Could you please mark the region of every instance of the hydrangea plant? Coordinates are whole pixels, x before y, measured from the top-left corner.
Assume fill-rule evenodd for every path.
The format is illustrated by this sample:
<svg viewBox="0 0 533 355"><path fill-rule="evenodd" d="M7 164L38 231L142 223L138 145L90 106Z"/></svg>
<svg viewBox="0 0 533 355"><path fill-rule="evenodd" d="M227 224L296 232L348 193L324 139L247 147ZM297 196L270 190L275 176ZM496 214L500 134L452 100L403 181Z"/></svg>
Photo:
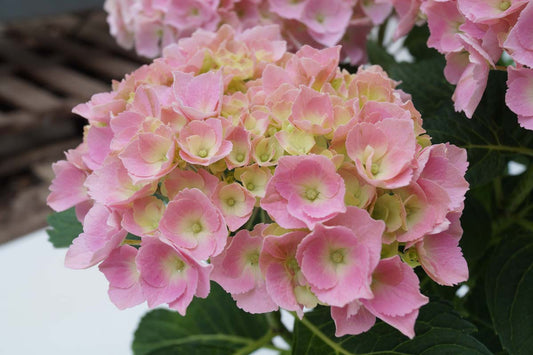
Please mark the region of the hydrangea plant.
<svg viewBox="0 0 533 355"><path fill-rule="evenodd" d="M110 92L95 94L89 102L76 106L73 111L87 120L83 142L53 166L55 174L47 204L58 213L50 217L52 243L68 247L65 266L80 269L97 265L109 282L109 298L120 310L146 302L150 308L164 304L177 312L153 310L141 322L133 344L134 353L249 353L263 347L284 351L271 342L279 334L296 354L449 353L487 354L505 349L511 353L527 353L531 291L525 279L531 278L531 209L528 204L533 186L528 157L533 156L533 135L516 124L516 117L505 105L518 112L521 125L527 127L528 89L527 68L511 50L518 67L509 67L509 91L501 70L488 74L493 63L474 59L483 50L497 49L489 37L506 43L515 31L522 31L530 5L519 1L482 16L482 3L454 1L341 2L349 19L357 5L370 18L383 12L386 18L393 6L400 15L399 34L409 31L423 9L431 34L415 28L405 42L416 63L397 63L383 48L373 47L368 53L373 64L356 68L342 63L347 53L333 41L320 48L284 41L296 17L284 24L232 27L220 19L236 6L260 6L260 1L195 2L145 1L142 6L181 8L173 21L193 21L163 49L162 56L116 82ZM284 2L268 1L279 16L320 9L321 1ZM472 12L450 32L452 18L436 15L445 11ZM296 320L293 331L280 322L279 309L292 313ZM452 96L457 110L466 101L472 121L454 111ZM461 77L455 90L446 81L451 71ZM425 42L448 54L445 61L425 46ZM516 160L526 169L521 175L508 169ZM157 52L165 28L155 26ZM462 64L453 60L455 53L467 61ZM211 23L194 22L200 14ZM448 50L448 42L461 44ZM170 11L156 13L171 18Z"/></svg>

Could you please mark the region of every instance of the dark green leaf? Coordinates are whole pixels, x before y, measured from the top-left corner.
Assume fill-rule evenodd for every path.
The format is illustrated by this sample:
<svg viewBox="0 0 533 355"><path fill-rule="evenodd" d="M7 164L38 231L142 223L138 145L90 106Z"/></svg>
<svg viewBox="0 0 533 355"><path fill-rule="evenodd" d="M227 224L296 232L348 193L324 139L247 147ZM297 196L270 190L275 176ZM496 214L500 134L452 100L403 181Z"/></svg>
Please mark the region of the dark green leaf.
<svg viewBox="0 0 533 355"><path fill-rule="evenodd" d="M146 314L142 319L135 333L132 349L136 355L157 354L233 354L248 347L267 334L268 328L266 318L261 315L253 315L240 310L230 296L217 284L211 283L211 293L207 299L195 299L188 308L186 317L182 317L178 312L162 309L157 309Z"/></svg>
<svg viewBox="0 0 533 355"><path fill-rule="evenodd" d="M495 329L499 336L503 347L512 354L531 354L533 347L533 234L521 236L512 235L504 238L492 257L487 272L485 281L486 287L487 302Z"/></svg>
<svg viewBox="0 0 533 355"><path fill-rule="evenodd" d="M429 35L429 30L426 24L422 26L415 26L409 33L404 41L404 45L415 59L416 62L421 60L439 56L441 55L434 49L428 47L427 42Z"/></svg>
<svg viewBox="0 0 533 355"><path fill-rule="evenodd" d="M65 248L70 246L72 242L83 230L81 223L77 220L74 207L62 212L55 212L48 216L47 221L51 228L47 230L49 237L49 241L57 248Z"/></svg>
<svg viewBox="0 0 533 355"><path fill-rule="evenodd" d="M383 69L387 70L397 64L393 56L387 52L385 48L379 45L377 42L368 40L367 43L367 53L369 60L370 64L380 65Z"/></svg>
<svg viewBox="0 0 533 355"><path fill-rule="evenodd" d="M494 330L487 305L486 300L484 280L482 276L473 282L469 281L470 289L465 297L466 301L463 306L468 314L466 318L477 327L478 332L474 333L473 335L493 352L498 353L504 351L498 337ZM475 269L481 269L479 266Z"/></svg>
<svg viewBox="0 0 533 355"><path fill-rule="evenodd" d="M470 191L466 194L465 207L461 219L461 223L463 230L463 235L460 242L461 248L470 268L471 269L487 250L492 236L491 219L489 214L485 208L473 195ZM483 224L479 222L484 221Z"/></svg>
<svg viewBox="0 0 533 355"><path fill-rule="evenodd" d="M335 325L329 314L329 308L321 307L305 315L305 319L314 327L314 331L308 326L297 320L295 324L293 350L293 354L303 355L308 354L402 354L490 354L487 348L471 335L476 329L473 325L461 318L452 308L449 304L442 301L433 301L421 309L415 328L416 337L410 340L395 329L382 322L378 322L372 329L365 333L355 336L346 336L339 338L334 337ZM330 338L334 345L328 344L319 337L317 331Z"/></svg>

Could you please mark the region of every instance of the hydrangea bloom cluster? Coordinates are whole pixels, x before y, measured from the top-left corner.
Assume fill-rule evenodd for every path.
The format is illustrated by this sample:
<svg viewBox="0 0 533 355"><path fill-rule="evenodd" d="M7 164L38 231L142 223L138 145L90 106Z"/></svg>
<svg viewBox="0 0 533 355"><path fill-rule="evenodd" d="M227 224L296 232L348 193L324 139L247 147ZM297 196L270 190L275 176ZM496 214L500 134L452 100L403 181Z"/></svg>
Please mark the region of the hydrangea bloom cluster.
<svg viewBox="0 0 533 355"><path fill-rule="evenodd" d="M343 47L342 58L348 58L353 65L365 62L366 54L366 38L373 26L382 24L394 8L399 18L399 24L396 36L400 37L408 32L418 18L419 2L410 0L238 0L106 0L105 6L112 34L122 46L129 48L135 47L139 54L149 57L154 57L160 54L165 45L176 42L180 38L188 36L197 29L215 30L225 23L240 31L259 25L278 24L282 29L282 33L290 48L296 50L306 43L316 48L330 47L340 43Z"/></svg>
<svg viewBox="0 0 533 355"><path fill-rule="evenodd" d="M508 75L508 87L506 102L510 109L518 115L518 122L525 128L533 130L533 2L526 0L424 0L421 7L426 16L431 35L427 44L445 55L447 62L445 74L448 81L457 85L453 98L457 111L463 111L470 118L481 99L486 86L489 70L496 68L504 50L517 65L507 67Z"/></svg>
<svg viewBox="0 0 533 355"><path fill-rule="evenodd" d="M146 301L151 308L164 303L183 314L194 297L207 297L212 279L233 296L240 308L252 313L271 312L281 307L302 316L304 307L330 305L338 336L365 332L380 318L411 338L419 308L429 301L419 290L419 281L413 269L419 265L440 285L453 285L468 279L468 269L458 244L462 234L459 219L468 185L464 177L467 166L466 151L449 144L432 144L407 93L402 92L380 67L372 66L353 74L339 70L340 46L321 50L304 45L296 54L289 53L276 25L253 28L238 34L226 24L215 33L201 30L165 49L163 56L113 84L113 91L94 95L90 101L77 106L74 111L88 120L82 145L66 153L66 159L53 164L55 174L48 203L57 212L74 206L84 229L69 248L65 264L74 269L97 265L109 282L109 297L121 310Z"/></svg>

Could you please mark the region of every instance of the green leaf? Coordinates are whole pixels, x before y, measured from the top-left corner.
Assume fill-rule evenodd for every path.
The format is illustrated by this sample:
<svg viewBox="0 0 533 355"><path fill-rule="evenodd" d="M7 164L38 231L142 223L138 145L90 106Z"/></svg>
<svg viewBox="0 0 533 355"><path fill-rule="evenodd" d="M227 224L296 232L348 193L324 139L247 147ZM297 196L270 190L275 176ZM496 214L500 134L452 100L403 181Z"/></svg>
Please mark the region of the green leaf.
<svg viewBox="0 0 533 355"><path fill-rule="evenodd" d="M265 316L261 315L253 315L239 309L228 293L215 283L211 283L211 293L207 299L195 299L189 307L185 317L174 311L159 309L147 313L142 319L135 333L132 349L135 355L155 354L234 354L239 353L244 355L261 346L261 342L265 343L270 341L271 336Z"/></svg>
<svg viewBox="0 0 533 355"><path fill-rule="evenodd" d="M485 278L487 301L494 327L504 348L512 354L530 354L533 347L533 234L519 236L508 236L504 238L491 259Z"/></svg>
<svg viewBox="0 0 533 355"><path fill-rule="evenodd" d="M489 247L492 234L491 218L488 212L482 204L476 199L471 191L466 194L465 205L461 219L461 223L463 230L463 235L460 241L460 245L464 256L467 261L470 268L470 270L485 253ZM480 221L485 221L484 223L480 223Z"/></svg>
<svg viewBox="0 0 533 355"><path fill-rule="evenodd" d="M488 307L485 301L486 297L485 291L484 278L480 277L473 282L468 281L470 289L465 297L466 301L463 306L467 314L466 318L477 327L478 331L473 335L493 352L498 353L504 351L492 324ZM476 269L483 269L478 266Z"/></svg>
<svg viewBox="0 0 533 355"><path fill-rule="evenodd" d="M77 220L74 207L62 212L55 212L48 216L47 221L51 228L47 230L49 237L49 241L57 248L64 248L69 247L77 236L83 232L82 224Z"/></svg>
<svg viewBox="0 0 533 355"><path fill-rule="evenodd" d="M417 61L434 57L440 56L439 52L432 48L428 48L427 42L430 33L427 24L422 26L414 26L407 36L404 42L404 46L408 49L410 53L415 59Z"/></svg>
<svg viewBox="0 0 533 355"><path fill-rule="evenodd" d="M533 135L518 125L516 116L505 106L506 74L496 70L490 73L486 91L472 119L465 118L464 114L455 112L451 98L455 88L447 82L443 75L445 62L443 57L436 57L415 63L399 63L389 68L389 73L393 79L402 81L400 88L412 95L415 107L421 112L424 123L424 127L432 137L434 143L450 142L454 144L468 149L469 168L466 177L472 186L482 185L491 181L495 178L506 174L507 161L515 155L533 155Z"/></svg>
<svg viewBox="0 0 533 355"><path fill-rule="evenodd" d="M293 353L298 355L313 354L327 355L332 354L420 354L490 354L487 348L471 335L476 329L473 325L461 318L452 308L449 304L443 301L433 301L421 309L415 328L416 334L415 338L410 340L398 331L383 322L379 322L367 332L356 336L344 336L337 339L334 334L335 330L334 323L329 314L329 308L321 307L305 315L303 321L296 321L294 331Z"/></svg>
<svg viewBox="0 0 533 355"><path fill-rule="evenodd" d="M369 60L370 64L380 65L383 69L387 70L397 64L393 56L387 52L385 48L381 46L375 41L367 41L367 53Z"/></svg>

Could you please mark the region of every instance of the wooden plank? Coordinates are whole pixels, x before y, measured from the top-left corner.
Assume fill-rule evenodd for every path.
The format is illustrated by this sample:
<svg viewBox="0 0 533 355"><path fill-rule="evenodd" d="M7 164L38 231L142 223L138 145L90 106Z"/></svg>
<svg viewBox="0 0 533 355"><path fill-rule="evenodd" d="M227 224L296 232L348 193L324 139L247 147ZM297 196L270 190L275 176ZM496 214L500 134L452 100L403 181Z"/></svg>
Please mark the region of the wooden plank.
<svg viewBox="0 0 533 355"><path fill-rule="evenodd" d="M81 100L86 100L90 98L92 94L110 90L110 85L106 85L101 82L83 74L49 61L44 57L34 53L7 39L0 39L0 56L5 60L10 62L12 66L17 66L31 77L47 86L57 90L69 96L75 97Z"/></svg>
<svg viewBox="0 0 533 355"><path fill-rule="evenodd" d="M17 131L21 131L25 129L33 126L37 120L36 115L25 111L13 111L5 113L0 111L0 134L12 133Z"/></svg>
<svg viewBox="0 0 533 355"><path fill-rule="evenodd" d="M150 63L151 59L146 58L138 56L133 50L127 50L123 48L118 45L113 37L107 32L109 28L103 28L99 29L92 26L84 26L80 31L74 34L75 38L80 38L108 51L110 51L119 55L125 57L134 61L140 65Z"/></svg>
<svg viewBox="0 0 533 355"><path fill-rule="evenodd" d="M41 183L38 185L31 185L23 189L16 191L14 195L10 200L6 206L0 206L0 224L3 228L0 228L0 244L7 242L20 236L25 235L47 225L46 220L47 216L53 211L46 205L46 199L49 192L47 183Z"/></svg>
<svg viewBox="0 0 533 355"><path fill-rule="evenodd" d="M105 77L118 80L122 79L126 73L130 73L138 68L140 64L131 61L115 57L100 50L62 38L48 36L41 34L36 34L37 38L42 45L50 46L59 51L71 59L71 61L77 65L83 66L92 71L96 74Z"/></svg>
<svg viewBox="0 0 533 355"><path fill-rule="evenodd" d="M0 99L5 101L19 108L34 112L48 112L60 108L63 104L60 99L56 98L54 95L35 86L31 83L11 75L6 75L0 81Z"/></svg>
<svg viewBox="0 0 533 355"><path fill-rule="evenodd" d="M5 176L22 170L31 166L31 165L41 161L55 161L64 157L63 152L69 149L74 148L81 142L81 138L70 138L65 140L39 147L36 147L28 152L17 155L9 158L3 159L0 162L0 176Z"/></svg>

